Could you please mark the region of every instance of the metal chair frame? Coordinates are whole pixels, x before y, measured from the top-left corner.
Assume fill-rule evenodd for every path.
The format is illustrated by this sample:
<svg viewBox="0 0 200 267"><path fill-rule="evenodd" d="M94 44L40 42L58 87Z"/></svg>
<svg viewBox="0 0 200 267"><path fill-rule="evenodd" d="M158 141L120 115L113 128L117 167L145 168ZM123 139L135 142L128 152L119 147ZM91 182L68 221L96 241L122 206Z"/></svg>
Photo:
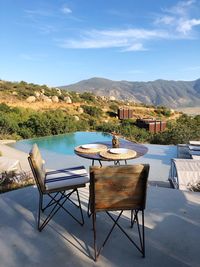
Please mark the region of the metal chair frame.
<svg viewBox="0 0 200 267"><path fill-rule="evenodd" d="M96 222L96 212L92 213L93 220L93 224L94 244L94 260L97 261L97 259L108 240L111 234L115 227L116 225L121 230L130 241L137 249L140 253L141 251L142 256L145 257L145 240L144 221L144 210L140 211L142 212L142 229L141 231L140 226L138 218L138 214L139 210L131 210L131 228L133 228L133 226L136 222L140 243L139 245L134 241L122 227L118 222L124 210L120 210L120 212L116 219L114 219L112 215L107 211L106 212L106 213L114 223L104 240L101 246L97 249L97 245ZM134 212L135 212L134 218L132 217Z"/></svg>
<svg viewBox="0 0 200 267"><path fill-rule="evenodd" d="M62 208L77 222L82 226L83 224L84 226L84 218L79 195L78 188L85 187L85 184L81 184L67 187L63 188L59 188L51 190L44 190L41 186L39 182L39 177L38 177L34 167L33 164L31 157L29 155L28 160L31 168L39 193L39 207L37 225L38 230L41 231L48 223L58 211ZM64 203L68 200L80 210L80 214L81 218L80 220L75 217L71 212L64 207ZM53 207L52 208L47 215L45 219L42 223L40 223L41 219L41 210L42 212L51 207ZM77 194L78 205L71 199L70 198L73 193ZM46 196L50 197L50 201L44 206L43 205L43 200L44 196ZM66 193L67 190L71 190L70 192Z"/></svg>

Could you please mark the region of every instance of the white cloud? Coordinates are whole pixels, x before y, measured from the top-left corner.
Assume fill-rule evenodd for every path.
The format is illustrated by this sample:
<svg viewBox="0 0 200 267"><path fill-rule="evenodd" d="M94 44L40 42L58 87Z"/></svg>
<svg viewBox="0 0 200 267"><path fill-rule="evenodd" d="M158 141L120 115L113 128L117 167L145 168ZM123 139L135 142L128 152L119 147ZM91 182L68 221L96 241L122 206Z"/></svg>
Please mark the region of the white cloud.
<svg viewBox="0 0 200 267"><path fill-rule="evenodd" d="M65 6L61 9L62 13L67 14L73 13L71 12L73 11L69 8Z"/></svg>
<svg viewBox="0 0 200 267"><path fill-rule="evenodd" d="M89 31L84 31L80 33L79 37L72 39L67 39L60 41L59 46L66 48L77 49L84 49L107 48L120 48L120 51L126 52L135 51L143 51L148 50L146 47L146 43L152 40L158 40L181 39L189 39L194 37L194 27L200 25L200 18L195 18L191 16L191 10L194 6L196 0L188 0L184 1L181 1L172 7L167 9L163 9L161 14L157 15L157 16L154 22L154 27L150 29L140 28L135 27L123 29L110 29L98 30L94 29Z"/></svg>
<svg viewBox="0 0 200 267"><path fill-rule="evenodd" d="M142 43L136 43L132 45L127 47L127 48L122 51L126 51L124 52L128 51L126 52L131 51L145 51L148 49L144 48L144 47Z"/></svg>
<svg viewBox="0 0 200 267"><path fill-rule="evenodd" d="M122 47L127 46L127 41L122 39L122 40L99 39L84 39L82 40L66 40L61 43L60 46L66 48L80 49L97 48L105 48L118 47Z"/></svg>
<svg viewBox="0 0 200 267"><path fill-rule="evenodd" d="M200 19L193 19L189 20L180 20L177 27L177 31L178 31L186 35L187 33L191 31L194 26L196 26L200 25Z"/></svg>
<svg viewBox="0 0 200 267"><path fill-rule="evenodd" d="M173 31L174 36L175 35L177 31L178 34L183 34L183 37L187 37L190 38L193 32L193 31L194 26L196 26L200 25L200 18L193 18L191 14L191 9L195 7L195 0L189 0L185 1L181 1L179 2L175 5L170 8L166 9L163 9L163 14L159 15L155 20L155 24L160 25L170 26L174 28L167 29Z"/></svg>
<svg viewBox="0 0 200 267"><path fill-rule="evenodd" d="M147 50L142 42L142 41L150 39L161 38L166 38L167 33L162 31L147 30L141 29L136 29L132 29L118 30L105 30L101 31L97 30L93 30L82 33L82 37L77 39L67 39L60 43L60 46L66 48L80 49L99 48L120 48L124 51L142 51Z"/></svg>
<svg viewBox="0 0 200 267"><path fill-rule="evenodd" d="M125 38L146 39L150 39L153 37L159 38L165 36L166 36L166 32L162 31L152 30L139 29L135 28L130 28L132 29L118 30L111 30L97 31L93 31L92 34L96 34L95 33L100 36L104 36L120 38Z"/></svg>
<svg viewBox="0 0 200 267"><path fill-rule="evenodd" d="M187 14L189 10L196 1L194 0L189 0L185 1L181 1L179 2L175 5L170 8L164 10L167 12L171 13L175 15L179 15L183 16Z"/></svg>
<svg viewBox="0 0 200 267"><path fill-rule="evenodd" d="M155 24L159 24L162 23L160 24L170 25L174 23L175 22L175 18L171 16L165 15L163 16L162 16L158 18L155 20Z"/></svg>

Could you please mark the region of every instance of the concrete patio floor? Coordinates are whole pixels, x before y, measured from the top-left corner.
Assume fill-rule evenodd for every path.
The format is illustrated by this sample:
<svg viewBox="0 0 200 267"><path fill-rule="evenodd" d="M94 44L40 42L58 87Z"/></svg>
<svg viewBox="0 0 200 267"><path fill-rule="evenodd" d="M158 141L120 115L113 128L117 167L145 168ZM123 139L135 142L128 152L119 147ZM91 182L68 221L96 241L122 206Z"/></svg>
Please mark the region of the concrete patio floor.
<svg viewBox="0 0 200 267"><path fill-rule="evenodd" d="M65 212L60 210L53 219L42 232L38 232L36 228L38 193L36 187L29 187L0 195L0 267L32 267L39 266L58 267L73 266L77 267L82 266L117 266L121 267L140 266L146 267L165 266L200 266L199 248L200 242L200 214L199 210L200 198L200 193L185 192L171 189L148 186L147 205L145 215L146 247L146 256L145 260L125 236L116 228L102 252L96 264L93 260L93 243L92 220L88 218L86 214L88 197L88 187L81 189L81 199L84 211L85 223L83 227L74 222ZM98 241L101 241L111 224L110 219L105 216L102 212L97 216L98 236ZM129 214L127 211L123 216L121 222L125 227L128 232L135 233L130 228Z"/></svg>
<svg viewBox="0 0 200 267"><path fill-rule="evenodd" d="M85 225L82 227L72 220L65 212L60 210L49 224L41 233L37 231L36 226L38 199L38 193L36 187L28 187L0 195L0 267L25 267L46 266L50 267L93 266L117 266L121 267L140 266L148 267L167 266L190 266L195 267L200 266L199 248L200 242L200 193L186 192L173 189L148 186L147 205L145 215L146 249L146 257L144 260L138 251L122 233L117 229L115 229L110 239L103 250L96 264L93 260L93 243L92 220L88 218L86 213L88 200L88 187L81 189L81 199L83 206L85 221ZM158 146L150 145L148 153L143 157L129 162L130 164L142 162L143 163L149 163L151 167L149 179L150 183L154 181L159 185L160 182L167 184L167 180L169 171L171 158L176 157L176 148L172 146ZM75 156L67 156L48 152L44 157L47 162L47 168L60 168L66 165L71 166L83 164L88 168L91 162L85 159L81 159ZM10 147L0 144L0 148L4 156L19 159L23 169L27 171L30 170L27 159L27 154ZM98 241L101 243L111 224L111 220L102 213L98 215L97 220ZM130 229L130 214L125 212L121 221L127 231L134 237L136 232Z"/></svg>

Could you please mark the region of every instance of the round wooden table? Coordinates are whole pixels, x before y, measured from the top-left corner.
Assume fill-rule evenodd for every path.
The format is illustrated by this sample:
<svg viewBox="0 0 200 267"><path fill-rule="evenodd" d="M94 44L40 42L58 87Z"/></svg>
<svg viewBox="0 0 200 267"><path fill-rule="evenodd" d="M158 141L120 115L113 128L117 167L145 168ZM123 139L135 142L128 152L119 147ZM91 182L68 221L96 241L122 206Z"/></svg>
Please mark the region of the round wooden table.
<svg viewBox="0 0 200 267"><path fill-rule="evenodd" d="M125 160L123 159L110 159L102 157L99 153L84 153L74 150L75 154L81 157L92 160L92 165L94 165L94 162L97 161L102 165L101 162L104 161L113 161L115 164L120 162L121 161L125 161L125 163L127 163L126 160L129 160L140 157L146 154L148 150L148 148L143 145L134 143L130 141L123 139L119 139L120 143L119 148L124 148L128 149L133 150L136 152L136 155ZM112 141L106 141L104 142L94 142L97 144L101 144L106 145L108 149L111 149L112 147Z"/></svg>

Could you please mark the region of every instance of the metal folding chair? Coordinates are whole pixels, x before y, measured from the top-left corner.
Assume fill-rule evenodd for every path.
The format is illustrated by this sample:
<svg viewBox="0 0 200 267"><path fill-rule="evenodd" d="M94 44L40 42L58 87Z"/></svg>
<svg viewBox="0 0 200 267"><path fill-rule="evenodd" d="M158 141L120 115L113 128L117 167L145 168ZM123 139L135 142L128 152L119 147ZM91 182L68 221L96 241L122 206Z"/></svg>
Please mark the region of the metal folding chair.
<svg viewBox="0 0 200 267"><path fill-rule="evenodd" d="M44 163L37 145L34 144L29 154L28 159L39 193L39 201L38 224L37 226L39 231L41 231L58 211L62 208L76 221L81 225L83 225L84 221L79 194L78 192L78 188L85 187L86 183L89 182L89 178L86 169L82 166L46 172L44 165ZM77 219L64 205L67 200L80 209L81 219ZM51 208L48 214L42 223L40 223L41 211L44 212L47 208ZM70 198L74 192L77 194L78 205ZM48 196L51 200L44 207L43 200L44 196Z"/></svg>
<svg viewBox="0 0 200 267"><path fill-rule="evenodd" d="M149 164L139 164L137 165L109 166L105 167L98 167L94 166L90 167L90 207L93 219L94 245L94 260L96 261L102 249L108 240L113 230L117 226L122 231L136 248L141 252L143 257L145 257L145 242L144 219L144 212L146 201L146 194L147 182L149 171ZM110 219L114 222L102 245L97 250L96 213L102 211L106 212ZM131 210L131 216L130 220L132 228L134 224L136 224L139 238L139 244L131 238L118 222L124 210ZM118 215L116 219L114 217L109 211L119 211ZM138 216L141 212L142 222L142 226L140 226Z"/></svg>

